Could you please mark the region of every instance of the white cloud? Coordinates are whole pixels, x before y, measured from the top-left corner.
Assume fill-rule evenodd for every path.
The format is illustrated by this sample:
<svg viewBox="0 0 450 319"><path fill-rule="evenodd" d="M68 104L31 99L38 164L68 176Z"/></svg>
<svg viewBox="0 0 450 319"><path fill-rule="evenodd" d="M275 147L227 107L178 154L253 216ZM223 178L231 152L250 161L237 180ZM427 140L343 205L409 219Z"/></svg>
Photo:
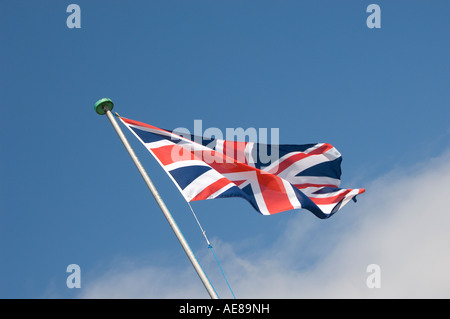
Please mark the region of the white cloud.
<svg viewBox="0 0 450 319"><path fill-rule="evenodd" d="M449 252L450 242L450 211L446 204L450 186L450 152L412 168L399 170L382 177L368 185L366 194L361 195L357 204L350 203L340 212L330 220L322 221L307 213L295 215L271 247L248 255L237 253L230 244L217 241L215 247L219 247L222 264L238 298L450 298L450 256ZM109 271L85 286L80 297L91 298L208 298L203 287L191 268L184 269L157 267L142 263L118 262ZM381 288L369 289L366 284L367 274L366 267L370 264L378 264L381 268ZM210 276L221 297L230 297L225 284L218 274L214 273ZM205 257L200 256L205 268L213 268Z"/></svg>

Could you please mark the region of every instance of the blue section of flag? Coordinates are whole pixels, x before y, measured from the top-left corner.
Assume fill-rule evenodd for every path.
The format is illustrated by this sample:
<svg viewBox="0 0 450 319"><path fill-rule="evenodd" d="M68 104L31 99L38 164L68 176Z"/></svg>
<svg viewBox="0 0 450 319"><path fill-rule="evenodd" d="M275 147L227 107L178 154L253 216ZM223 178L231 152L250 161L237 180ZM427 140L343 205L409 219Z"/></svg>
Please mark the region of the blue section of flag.
<svg viewBox="0 0 450 319"><path fill-rule="evenodd" d="M341 177L341 167L342 157L340 157L336 159L335 160L318 164L312 167L311 167L299 172L296 176L323 176L338 179Z"/></svg>
<svg viewBox="0 0 450 319"><path fill-rule="evenodd" d="M176 180L181 189L183 189L188 186L191 182L201 175L207 171L211 170L211 168L206 166L189 166L187 167L183 167L175 169L170 171L170 173L175 180Z"/></svg>

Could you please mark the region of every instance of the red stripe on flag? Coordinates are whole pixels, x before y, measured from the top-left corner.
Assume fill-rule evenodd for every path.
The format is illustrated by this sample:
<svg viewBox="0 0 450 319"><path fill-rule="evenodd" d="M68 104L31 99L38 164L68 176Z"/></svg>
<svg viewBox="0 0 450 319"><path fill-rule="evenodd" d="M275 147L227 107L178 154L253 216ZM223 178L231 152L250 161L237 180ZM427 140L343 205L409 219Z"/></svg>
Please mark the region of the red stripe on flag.
<svg viewBox="0 0 450 319"><path fill-rule="evenodd" d="M156 130L171 133L167 131L151 125L144 123L129 119L121 117L120 118L126 123L132 125L144 127Z"/></svg>
<svg viewBox="0 0 450 319"><path fill-rule="evenodd" d="M298 184L292 185L298 189L302 189L311 187L315 187L319 188L324 187L328 187L337 188L337 186L333 184L317 184L309 183L306 183L302 184Z"/></svg>
<svg viewBox="0 0 450 319"><path fill-rule="evenodd" d="M180 146L175 144L173 145L167 145L151 149L155 156L160 160L163 165L168 165L178 161L197 160L203 161L222 174L224 173L241 172L255 169L245 164L233 161L231 158L227 157L221 153L212 150L204 151L192 151L188 149L188 146Z"/></svg>
<svg viewBox="0 0 450 319"><path fill-rule="evenodd" d="M315 149L308 153L300 153L289 157L281 162L278 166L278 170L275 174L279 174L294 163L298 161L313 155L319 155L324 153L333 148L333 146L327 143L326 143L319 147L319 148Z"/></svg>
<svg viewBox="0 0 450 319"><path fill-rule="evenodd" d="M193 160L193 153L178 145L168 145L155 148L150 149L154 154L164 166L180 161Z"/></svg>
<svg viewBox="0 0 450 319"><path fill-rule="evenodd" d="M234 173L250 171L259 171L259 170L246 164L235 161L229 157L226 156L220 153L216 152L215 157L218 161L208 162L210 166L219 172L223 174L230 173Z"/></svg>
<svg viewBox="0 0 450 319"><path fill-rule="evenodd" d="M325 205L337 203L341 201L348 193L352 191L352 189L349 189L335 196L327 197L323 198L319 198L311 197L309 198L317 205Z"/></svg>
<svg viewBox="0 0 450 319"><path fill-rule="evenodd" d="M322 146L308 153L310 155L317 155L322 154L333 148L333 146L327 143L324 143Z"/></svg>
<svg viewBox="0 0 450 319"><path fill-rule="evenodd" d="M286 192L285 187L282 181L279 177L269 174L257 174L259 186L268 211L272 214L272 213L290 210L294 208L291 203Z"/></svg>
<svg viewBox="0 0 450 319"><path fill-rule="evenodd" d="M240 187L238 186L240 185L247 181L248 180L240 180L236 181L238 180L233 180L233 182L236 186Z"/></svg>
<svg viewBox="0 0 450 319"><path fill-rule="evenodd" d="M191 201L202 200L209 198L208 197L216 192L231 182L229 180L225 178L221 178L204 189L191 200Z"/></svg>

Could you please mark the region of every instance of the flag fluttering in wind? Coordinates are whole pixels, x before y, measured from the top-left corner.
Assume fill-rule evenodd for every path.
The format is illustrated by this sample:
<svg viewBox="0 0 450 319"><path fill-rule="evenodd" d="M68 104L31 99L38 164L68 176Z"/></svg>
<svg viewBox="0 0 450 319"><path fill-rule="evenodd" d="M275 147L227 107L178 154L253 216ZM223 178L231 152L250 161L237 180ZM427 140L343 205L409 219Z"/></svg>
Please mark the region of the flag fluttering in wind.
<svg viewBox="0 0 450 319"><path fill-rule="evenodd" d="M363 193L364 189L346 189L340 188L341 165L342 157L336 148L326 143L298 145L269 145L253 142L240 142L200 137L187 137L144 123L120 117L121 121L141 141L170 177L188 202L200 200L231 197L240 197L246 199L260 214L269 215L289 210L303 208L323 219L331 216L357 195ZM279 156L269 163L262 162L257 150L270 149Z"/></svg>

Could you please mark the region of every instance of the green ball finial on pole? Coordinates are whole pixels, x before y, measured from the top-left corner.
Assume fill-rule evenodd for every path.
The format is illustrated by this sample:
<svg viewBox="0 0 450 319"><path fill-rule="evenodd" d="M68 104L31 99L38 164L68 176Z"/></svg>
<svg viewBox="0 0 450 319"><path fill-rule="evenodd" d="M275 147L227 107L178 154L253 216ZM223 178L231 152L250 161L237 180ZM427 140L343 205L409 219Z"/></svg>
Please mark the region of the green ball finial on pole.
<svg viewBox="0 0 450 319"><path fill-rule="evenodd" d="M111 111L113 108L114 104L111 99L107 98L102 98L96 102L94 106L96 113L100 115L104 115L106 113L105 108L109 109Z"/></svg>

